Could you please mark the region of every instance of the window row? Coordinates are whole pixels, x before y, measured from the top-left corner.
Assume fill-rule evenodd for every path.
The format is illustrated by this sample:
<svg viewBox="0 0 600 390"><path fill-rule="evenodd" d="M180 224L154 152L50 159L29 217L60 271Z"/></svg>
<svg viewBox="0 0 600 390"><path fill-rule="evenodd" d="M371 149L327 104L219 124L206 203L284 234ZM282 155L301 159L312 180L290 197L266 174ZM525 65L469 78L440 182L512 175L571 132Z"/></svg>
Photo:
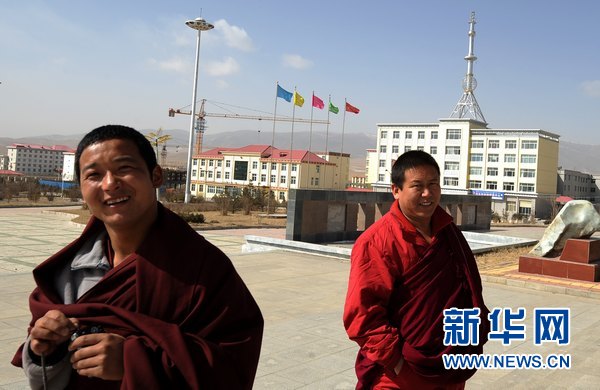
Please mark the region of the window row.
<svg viewBox="0 0 600 390"><path fill-rule="evenodd" d="M537 140L521 140L521 149L537 149ZM488 142L488 149L495 149L500 148L501 142L499 139L489 139ZM484 140L471 140L471 149L479 149L484 148ZM517 149L517 140L505 140L504 145L505 149Z"/></svg>
<svg viewBox="0 0 600 390"><path fill-rule="evenodd" d="M535 192L535 185L532 183L519 183L519 192ZM479 180L469 180L468 185L468 189L482 189L483 182ZM490 190L498 190L498 182L494 181L485 181L485 189ZM515 191L515 182L504 182L502 190L505 191Z"/></svg>
<svg viewBox="0 0 600 390"><path fill-rule="evenodd" d="M537 163L537 155L522 154L520 160L521 163ZM470 162L480 162L484 161L484 153L472 153L470 157ZM496 163L500 161L500 154L487 154L487 162ZM504 154L504 163L516 163L516 154Z"/></svg>

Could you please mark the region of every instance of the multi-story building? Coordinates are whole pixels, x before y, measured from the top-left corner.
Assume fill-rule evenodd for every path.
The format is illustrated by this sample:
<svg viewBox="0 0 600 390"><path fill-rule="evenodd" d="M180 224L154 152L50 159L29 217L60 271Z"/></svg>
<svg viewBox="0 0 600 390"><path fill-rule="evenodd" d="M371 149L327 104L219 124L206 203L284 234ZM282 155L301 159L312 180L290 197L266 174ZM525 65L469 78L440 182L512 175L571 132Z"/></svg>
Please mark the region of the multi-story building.
<svg viewBox="0 0 600 390"><path fill-rule="evenodd" d="M515 213L543 218L549 216L551 211L551 200L556 197L559 135L538 129L489 129L485 123L467 118L440 119L439 123L386 123L377 125L377 181L371 184L375 191L388 191L391 183L391 168L398 156L409 150L423 150L431 154L440 165L442 193L447 193L488 195L492 197L492 210L500 215L509 216Z"/></svg>
<svg viewBox="0 0 600 390"><path fill-rule="evenodd" d="M75 172L75 152L64 152L63 157L62 180L65 181L76 181Z"/></svg>
<svg viewBox="0 0 600 390"><path fill-rule="evenodd" d="M600 203L600 188L598 187L597 180L600 180L600 175L596 175L572 170L558 168L557 189L558 194L579 200L587 200L593 203Z"/></svg>
<svg viewBox="0 0 600 390"><path fill-rule="evenodd" d="M376 149L366 149L365 179L366 183L374 183L378 181L378 165L379 163L377 151Z"/></svg>
<svg viewBox="0 0 600 390"><path fill-rule="evenodd" d="M63 156L65 152L74 152L74 150L66 146L62 145L46 146L30 144L13 144L7 147L9 160L9 165L8 169L14 171L33 176L55 178L62 172L63 168L64 160Z"/></svg>
<svg viewBox="0 0 600 390"><path fill-rule="evenodd" d="M287 200L289 189L344 189L348 181L350 155L331 152L325 154L313 153L306 150L285 150L274 148L268 145L249 145L241 148L214 148L193 157L190 192L194 196L202 196L206 199L211 199L214 195L226 192L239 192L243 188L249 185L256 187L266 187L271 189L278 200Z"/></svg>
<svg viewBox="0 0 600 390"><path fill-rule="evenodd" d="M9 157L4 155L0 155L0 170L8 170Z"/></svg>

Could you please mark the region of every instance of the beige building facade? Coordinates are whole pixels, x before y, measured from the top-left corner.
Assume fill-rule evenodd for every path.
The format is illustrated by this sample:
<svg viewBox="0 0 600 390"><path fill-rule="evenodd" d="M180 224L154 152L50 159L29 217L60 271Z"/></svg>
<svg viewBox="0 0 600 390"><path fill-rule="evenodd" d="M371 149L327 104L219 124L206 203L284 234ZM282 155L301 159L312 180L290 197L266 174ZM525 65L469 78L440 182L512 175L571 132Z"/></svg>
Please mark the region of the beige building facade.
<svg viewBox="0 0 600 390"><path fill-rule="evenodd" d="M377 125L377 180L371 184L376 191L389 191L391 167L399 155L409 150L422 150L431 154L440 166L442 192L449 194L465 194L486 195L492 197L492 211L505 218L510 218L515 214L540 218L546 218L551 214L552 200L556 197L559 136L540 129L489 129L485 123L470 119L442 119L437 123L386 123Z"/></svg>
<svg viewBox="0 0 600 390"><path fill-rule="evenodd" d="M276 199L280 201L287 201L289 189L344 189L348 182L350 155L331 152L324 154L310 152L306 150L285 150L272 147L268 145L250 145L240 148L215 148L192 157L191 194L196 197L200 196L210 200L213 196L226 192L240 192L245 187L251 185L256 188L269 188L273 193Z"/></svg>

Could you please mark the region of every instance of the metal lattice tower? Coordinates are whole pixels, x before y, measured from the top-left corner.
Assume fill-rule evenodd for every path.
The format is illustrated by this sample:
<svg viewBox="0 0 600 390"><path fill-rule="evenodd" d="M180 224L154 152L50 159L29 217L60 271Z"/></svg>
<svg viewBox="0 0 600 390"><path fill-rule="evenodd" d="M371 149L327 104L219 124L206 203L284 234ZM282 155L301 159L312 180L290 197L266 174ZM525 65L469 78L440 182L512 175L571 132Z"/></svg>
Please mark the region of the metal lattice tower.
<svg viewBox="0 0 600 390"><path fill-rule="evenodd" d="M468 117L487 124L476 99L474 93L477 86L477 82L473 74L473 65L477 58L474 54L474 39L476 34L474 27L476 23L475 18L475 12L472 12L469 23L470 27L468 34L469 38L469 51L468 55L464 57L467 62L467 73L462 84L463 90L463 94L450 116L450 118L464 118Z"/></svg>

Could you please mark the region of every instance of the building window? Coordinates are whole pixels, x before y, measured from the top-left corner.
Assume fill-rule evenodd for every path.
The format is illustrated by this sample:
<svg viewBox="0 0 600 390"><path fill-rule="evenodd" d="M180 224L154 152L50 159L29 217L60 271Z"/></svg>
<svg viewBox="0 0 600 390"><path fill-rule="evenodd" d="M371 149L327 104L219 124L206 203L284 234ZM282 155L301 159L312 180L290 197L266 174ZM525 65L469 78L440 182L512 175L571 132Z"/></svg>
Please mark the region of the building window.
<svg viewBox="0 0 600 390"><path fill-rule="evenodd" d="M214 160L209 160L208 162L208 166L211 167L215 166L214 165Z"/></svg>
<svg viewBox="0 0 600 390"><path fill-rule="evenodd" d="M514 177L515 175L515 168L504 168L504 176L507 177Z"/></svg>
<svg viewBox="0 0 600 390"><path fill-rule="evenodd" d="M294 176L293 175L290 179L290 184L296 185L294 184L296 184L296 177Z"/></svg>
<svg viewBox="0 0 600 390"><path fill-rule="evenodd" d="M252 164L252 169L257 169L258 165L258 162L257 161L253 161Z"/></svg>
<svg viewBox="0 0 600 390"><path fill-rule="evenodd" d="M224 165L228 168L231 167L231 162L230 160L226 160L226 165Z"/></svg>
<svg viewBox="0 0 600 390"><path fill-rule="evenodd" d="M445 177L443 182L445 186L458 186L458 178L449 177Z"/></svg>
<svg viewBox="0 0 600 390"><path fill-rule="evenodd" d="M316 172L319 173L320 173L320 165L318 165L314 168L316 168Z"/></svg>
<svg viewBox="0 0 600 390"><path fill-rule="evenodd" d="M271 163L271 170L277 170L277 163Z"/></svg>
<svg viewBox="0 0 600 390"><path fill-rule="evenodd" d="M399 139L400 137L400 131L393 131L393 139Z"/></svg>
<svg viewBox="0 0 600 390"><path fill-rule="evenodd" d="M206 165L206 161L207 160L203 159L201 161L201 166L205 166Z"/></svg>
<svg viewBox="0 0 600 390"><path fill-rule="evenodd" d="M198 160L197 159L193 159L193 166L197 166L198 164Z"/></svg>
<svg viewBox="0 0 600 390"><path fill-rule="evenodd" d="M319 179L317 176L315 179L315 186L319 186Z"/></svg>
<svg viewBox="0 0 600 390"><path fill-rule="evenodd" d="M521 141L521 149L537 149L537 141L531 140L525 140Z"/></svg>
<svg viewBox="0 0 600 390"><path fill-rule="evenodd" d="M380 159L379 162L379 167L381 168L385 167L385 162L387 162L383 159Z"/></svg>
<svg viewBox="0 0 600 390"><path fill-rule="evenodd" d="M257 175L256 173L252 173L251 176L251 181L256 182L257 180Z"/></svg>
<svg viewBox="0 0 600 390"><path fill-rule="evenodd" d="M418 139L425 139L425 131L418 131Z"/></svg>
<svg viewBox="0 0 600 390"><path fill-rule="evenodd" d="M207 186L207 192L210 193L215 193L216 191L216 190L215 186Z"/></svg>
<svg viewBox="0 0 600 390"><path fill-rule="evenodd" d="M270 182L272 183L276 183L276 175L271 175L270 178Z"/></svg>
<svg viewBox="0 0 600 390"><path fill-rule="evenodd" d="M438 139L438 131L432 131L431 134L431 139Z"/></svg>
<svg viewBox="0 0 600 390"><path fill-rule="evenodd" d="M478 180L470 180L468 183L468 188L471 188L478 189L482 187L482 182Z"/></svg>
<svg viewBox="0 0 600 390"><path fill-rule="evenodd" d="M489 154L488 157L488 162L499 162L499 155L497 154Z"/></svg>
<svg viewBox="0 0 600 390"><path fill-rule="evenodd" d="M530 183L520 183L519 186L519 191L524 192L533 192L535 191L535 187L534 184Z"/></svg>
<svg viewBox="0 0 600 390"><path fill-rule="evenodd" d="M469 172L470 175L481 175L482 173L482 168L480 167L470 167Z"/></svg>
<svg viewBox="0 0 600 390"><path fill-rule="evenodd" d="M534 178L535 176L535 169L520 169L520 177L527 178Z"/></svg>
<svg viewBox="0 0 600 390"><path fill-rule="evenodd" d="M471 143L471 148L482 148L484 147L484 143L483 140L472 140Z"/></svg>
<svg viewBox="0 0 600 390"><path fill-rule="evenodd" d="M266 182L266 174L261 174L261 182Z"/></svg>
<svg viewBox="0 0 600 390"><path fill-rule="evenodd" d="M457 140L461 139L461 130L459 129L448 129L446 135L446 139L449 140Z"/></svg>
<svg viewBox="0 0 600 390"><path fill-rule="evenodd" d="M497 188L497 182L495 181L486 181L486 189L491 190L496 190Z"/></svg>
<svg viewBox="0 0 600 390"><path fill-rule="evenodd" d="M431 146L430 149L430 154L434 155L437 154L437 147L435 146Z"/></svg>
<svg viewBox="0 0 600 390"><path fill-rule="evenodd" d="M196 191L196 186L195 184L191 184L191 191L194 192Z"/></svg>
<svg viewBox="0 0 600 390"><path fill-rule="evenodd" d="M381 131L381 139L386 139L387 137L387 131Z"/></svg>
<svg viewBox="0 0 600 390"><path fill-rule="evenodd" d="M230 172L225 172L225 177L223 177L227 180L231 179L230 178Z"/></svg>
<svg viewBox="0 0 600 390"><path fill-rule="evenodd" d="M498 168L494 167L490 167L488 168L487 169L487 175L490 176L498 176Z"/></svg>
<svg viewBox="0 0 600 390"><path fill-rule="evenodd" d="M500 141L498 140L488 140L488 148L492 149L496 149L500 147Z"/></svg>
<svg viewBox="0 0 600 390"><path fill-rule="evenodd" d="M404 149L405 154L406 152L411 151L411 147L409 146L405 146Z"/></svg>
<svg viewBox="0 0 600 390"><path fill-rule="evenodd" d="M517 141L515 140L506 140L505 143L505 148L508 149L516 149L517 147ZM516 206L515 207L516 209Z"/></svg>
<svg viewBox="0 0 600 390"><path fill-rule="evenodd" d="M221 177L221 173L222 172L218 171L216 173L216 179L220 179Z"/></svg>
<svg viewBox="0 0 600 390"><path fill-rule="evenodd" d="M396 153L395 154L399 153L399 146L397 145L393 145L392 148L392 153Z"/></svg>
<svg viewBox="0 0 600 390"><path fill-rule="evenodd" d="M514 191L514 189L515 187L513 182L505 182L503 185L503 190L506 191Z"/></svg>
<svg viewBox="0 0 600 390"><path fill-rule="evenodd" d="M280 178L280 182L281 184L285 184L286 182L286 175L281 175Z"/></svg>
<svg viewBox="0 0 600 390"><path fill-rule="evenodd" d="M206 171L202 170L200 172L200 177L205 177L206 175Z"/></svg>
<svg viewBox="0 0 600 390"><path fill-rule="evenodd" d="M519 207L519 213L525 215L531 215L531 207Z"/></svg>
<svg viewBox="0 0 600 390"><path fill-rule="evenodd" d="M197 171L198 170L194 169L192 171L192 177L196 177L197 173Z"/></svg>
<svg viewBox="0 0 600 390"><path fill-rule="evenodd" d="M380 145L380 153L385 153L387 152L387 148L386 145Z"/></svg>
<svg viewBox="0 0 600 390"><path fill-rule="evenodd" d="M506 204L506 211L511 212L515 212L516 210L516 202L514 201L507 201Z"/></svg>
<svg viewBox="0 0 600 390"><path fill-rule="evenodd" d="M460 146L447 146L445 147L446 155L460 155Z"/></svg>
<svg viewBox="0 0 600 390"><path fill-rule="evenodd" d="M405 139L412 139L412 131L406 131L405 134Z"/></svg>
<svg viewBox="0 0 600 390"><path fill-rule="evenodd" d="M458 171L459 169L459 162L445 162L444 167L445 170L448 171Z"/></svg>
<svg viewBox="0 0 600 390"><path fill-rule="evenodd" d="M385 178L385 175L383 174L379 174L378 177L378 181L380 182L384 182Z"/></svg>
<svg viewBox="0 0 600 390"><path fill-rule="evenodd" d="M525 154L521 155L521 163L536 163L536 155L532 155Z"/></svg>
<svg viewBox="0 0 600 390"><path fill-rule="evenodd" d="M424 146L417 146L417 150L420 151L424 151Z"/></svg>
<svg viewBox="0 0 600 390"><path fill-rule="evenodd" d="M281 163L281 171L287 171L287 163Z"/></svg>
<svg viewBox="0 0 600 390"><path fill-rule="evenodd" d="M504 157L504 162L507 163L512 163L516 162L516 155L514 154L506 154Z"/></svg>
<svg viewBox="0 0 600 390"><path fill-rule="evenodd" d="M472 153L471 156L470 161L473 162L482 162L483 160L483 154L481 153Z"/></svg>
<svg viewBox="0 0 600 390"><path fill-rule="evenodd" d="M267 163L265 162L264 161L261 165L261 169L264 170L268 169L267 168Z"/></svg>
<svg viewBox="0 0 600 390"><path fill-rule="evenodd" d="M297 164L292 164L291 169L292 172L296 172L298 167Z"/></svg>
<svg viewBox="0 0 600 390"><path fill-rule="evenodd" d="M217 167L222 167L222 160L218 160L217 163Z"/></svg>

